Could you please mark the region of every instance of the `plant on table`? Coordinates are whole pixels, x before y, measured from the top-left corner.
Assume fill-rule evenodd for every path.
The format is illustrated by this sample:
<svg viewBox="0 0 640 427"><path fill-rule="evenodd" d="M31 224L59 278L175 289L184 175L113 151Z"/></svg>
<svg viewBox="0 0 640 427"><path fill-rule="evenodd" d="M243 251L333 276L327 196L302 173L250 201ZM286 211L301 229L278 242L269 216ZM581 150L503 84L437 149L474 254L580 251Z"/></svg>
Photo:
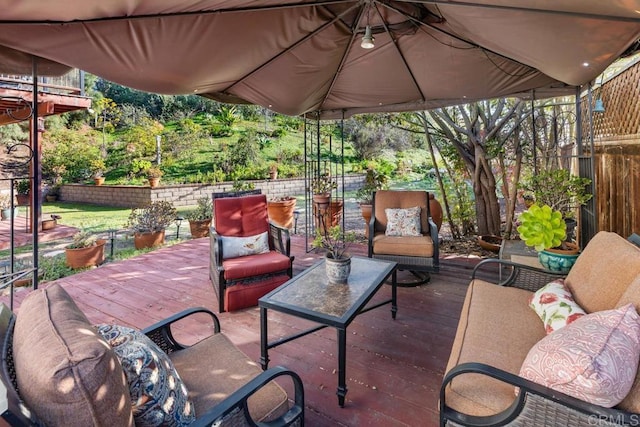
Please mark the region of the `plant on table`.
<svg viewBox="0 0 640 427"><path fill-rule="evenodd" d="M566 224L561 212L546 205L540 206L534 203L530 208L521 214L519 219L521 224L516 228L526 245L534 247L538 252L539 261L547 269L567 273L575 262L578 256L579 249L577 245L566 241Z"/></svg>
<svg viewBox="0 0 640 427"><path fill-rule="evenodd" d="M342 228L338 225L328 228L326 233L323 233L320 229L316 229L316 234L313 242L312 243L312 247L325 249L327 252L327 257L334 259L343 259L348 258L351 256L346 252L349 246L349 243L354 242L356 239L355 233L351 232L343 233Z"/></svg>

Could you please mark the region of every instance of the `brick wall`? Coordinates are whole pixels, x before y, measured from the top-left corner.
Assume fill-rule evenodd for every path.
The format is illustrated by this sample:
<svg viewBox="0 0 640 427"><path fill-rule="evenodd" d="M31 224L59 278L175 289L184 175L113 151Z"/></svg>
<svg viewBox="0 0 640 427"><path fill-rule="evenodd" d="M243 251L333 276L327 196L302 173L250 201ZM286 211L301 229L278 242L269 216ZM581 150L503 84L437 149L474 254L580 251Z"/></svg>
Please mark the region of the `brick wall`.
<svg viewBox="0 0 640 427"><path fill-rule="evenodd" d="M232 183L228 182L216 184L192 184L170 185L163 186L161 181L161 185L153 189L147 186L107 185L100 186L76 184L66 184L61 187L60 200L64 201L123 207L133 207L142 206L153 201L164 200L172 201L175 206L187 206L196 205L198 199L204 197L210 197L213 192L232 191ZM261 180L249 181L269 197L278 197L288 195L303 195L305 190L304 179L278 179L276 180ZM364 182L364 175L344 175L345 191L351 191L360 188ZM340 189L342 182L338 178Z"/></svg>

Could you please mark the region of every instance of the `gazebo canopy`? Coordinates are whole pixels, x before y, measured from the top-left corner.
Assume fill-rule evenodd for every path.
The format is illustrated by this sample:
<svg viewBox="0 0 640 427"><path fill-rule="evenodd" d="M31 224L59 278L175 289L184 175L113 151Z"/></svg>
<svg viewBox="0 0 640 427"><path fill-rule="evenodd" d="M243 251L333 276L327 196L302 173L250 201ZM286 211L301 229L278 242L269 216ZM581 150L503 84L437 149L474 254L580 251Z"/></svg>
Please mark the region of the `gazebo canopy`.
<svg viewBox="0 0 640 427"><path fill-rule="evenodd" d="M640 36L640 0L487 0L468 2L437 0L208 0L194 1L160 0L78 0L59 2L40 0L0 1L0 72L31 74L32 56L40 57L38 74L58 74L73 66L120 84L146 91L167 94L198 94L224 102L258 104L289 116L318 112L321 119L366 112L419 110L503 96L545 97L575 93L575 87L589 83L625 52L636 50ZM375 46L369 50L360 46L366 27L370 26Z"/></svg>

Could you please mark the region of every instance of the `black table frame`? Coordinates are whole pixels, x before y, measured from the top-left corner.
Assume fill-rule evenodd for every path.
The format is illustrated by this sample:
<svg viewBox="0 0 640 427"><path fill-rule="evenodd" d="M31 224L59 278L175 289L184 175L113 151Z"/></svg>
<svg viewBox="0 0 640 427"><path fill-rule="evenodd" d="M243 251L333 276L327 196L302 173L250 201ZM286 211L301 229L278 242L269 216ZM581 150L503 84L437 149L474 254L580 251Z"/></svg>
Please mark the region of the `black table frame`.
<svg viewBox="0 0 640 427"><path fill-rule="evenodd" d="M347 391L346 382L346 329L356 316L384 305L391 303L392 320L396 318L397 308L397 286L396 271L397 263L367 258L352 257L356 259L366 260L366 262L388 264L383 272L376 277L371 278L371 284L365 292L349 308L342 316L338 317L300 307L296 305L274 301L270 298L284 288L291 286L302 286L307 276L317 269L324 269L324 260L317 263L299 275L293 278L278 288L259 299L261 343L261 355L260 362L263 370L267 370L269 361L268 350L327 327L334 327L337 331L338 357L338 382L337 393L339 406L343 408ZM267 314L268 309L274 310L319 323L320 325L296 334L275 340L276 341L268 342ZM391 275L392 295L390 299L371 306L365 307L369 301ZM348 285L334 285L335 286L350 286Z"/></svg>

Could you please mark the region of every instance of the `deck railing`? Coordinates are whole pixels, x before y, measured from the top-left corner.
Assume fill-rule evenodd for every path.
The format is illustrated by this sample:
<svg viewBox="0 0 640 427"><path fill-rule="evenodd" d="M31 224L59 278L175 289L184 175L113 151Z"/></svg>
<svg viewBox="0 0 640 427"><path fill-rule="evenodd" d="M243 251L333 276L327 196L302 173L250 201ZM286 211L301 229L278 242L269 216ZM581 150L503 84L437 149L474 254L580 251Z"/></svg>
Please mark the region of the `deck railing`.
<svg viewBox="0 0 640 427"><path fill-rule="evenodd" d="M57 77L42 76L38 78L38 87L40 91L45 92L61 94L80 95L84 95L84 72L77 69L73 69L64 75ZM32 90L33 86L33 80L32 76L4 74L0 74L0 87L21 90Z"/></svg>

